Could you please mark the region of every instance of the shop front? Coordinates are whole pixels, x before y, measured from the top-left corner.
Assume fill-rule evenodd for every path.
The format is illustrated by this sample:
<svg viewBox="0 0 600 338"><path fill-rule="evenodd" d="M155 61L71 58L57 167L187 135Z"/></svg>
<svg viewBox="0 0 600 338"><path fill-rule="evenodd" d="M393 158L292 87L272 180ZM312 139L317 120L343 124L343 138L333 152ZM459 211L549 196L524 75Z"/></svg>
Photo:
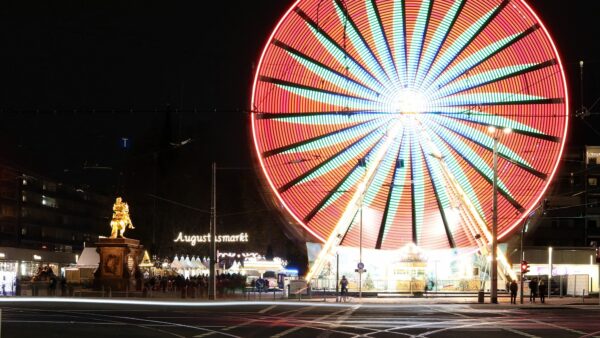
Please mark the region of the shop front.
<svg viewBox="0 0 600 338"><path fill-rule="evenodd" d="M385 250L363 249L348 247L339 247L336 253L330 256L320 276L310 281L312 288L330 290L335 290L337 278L346 277L349 282L348 286L350 291L399 293L420 294L424 292L474 292L486 287L486 283L489 279L490 263L482 256L477 254L477 248L460 248L444 250L424 250L415 245L411 244L397 250ZM313 253L318 253L320 248L311 249L308 245L309 263L316 257Z"/></svg>
<svg viewBox="0 0 600 338"><path fill-rule="evenodd" d="M0 247L0 295L15 295L18 283L23 280L30 280L42 271L47 271L52 270L54 275L61 276L64 268L76 262L77 255L72 253L44 251L9 247Z"/></svg>

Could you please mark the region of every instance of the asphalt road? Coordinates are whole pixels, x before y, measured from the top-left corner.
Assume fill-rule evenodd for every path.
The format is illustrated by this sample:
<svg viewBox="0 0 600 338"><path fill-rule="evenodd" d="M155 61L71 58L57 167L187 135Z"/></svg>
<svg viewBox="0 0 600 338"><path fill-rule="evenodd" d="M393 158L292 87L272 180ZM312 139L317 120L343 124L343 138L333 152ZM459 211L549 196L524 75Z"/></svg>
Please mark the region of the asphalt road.
<svg viewBox="0 0 600 338"><path fill-rule="evenodd" d="M326 305L322 303L273 303L255 304L247 302L241 303L183 306L78 303L4 303L0 304L1 311L1 337L39 337L43 338L62 337L92 338L97 337L268 337L462 337L589 337L600 336L600 306L545 307L531 308L468 304L420 305Z"/></svg>

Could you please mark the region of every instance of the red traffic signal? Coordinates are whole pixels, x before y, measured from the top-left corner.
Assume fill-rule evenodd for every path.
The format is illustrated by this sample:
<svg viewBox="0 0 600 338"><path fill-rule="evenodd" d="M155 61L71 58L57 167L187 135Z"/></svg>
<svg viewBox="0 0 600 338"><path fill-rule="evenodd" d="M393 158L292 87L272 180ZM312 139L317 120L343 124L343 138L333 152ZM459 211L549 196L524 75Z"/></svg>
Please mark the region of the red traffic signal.
<svg viewBox="0 0 600 338"><path fill-rule="evenodd" d="M529 265L527 261L522 261L521 264L521 273L524 274L530 271Z"/></svg>

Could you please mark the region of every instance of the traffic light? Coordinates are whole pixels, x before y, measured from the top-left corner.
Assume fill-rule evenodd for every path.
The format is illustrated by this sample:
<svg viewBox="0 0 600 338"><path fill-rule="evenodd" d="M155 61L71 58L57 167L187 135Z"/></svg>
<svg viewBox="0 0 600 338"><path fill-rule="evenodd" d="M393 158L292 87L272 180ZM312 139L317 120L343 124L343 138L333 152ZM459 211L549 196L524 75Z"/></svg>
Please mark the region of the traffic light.
<svg viewBox="0 0 600 338"><path fill-rule="evenodd" d="M524 274L530 271L529 269L530 269L529 265L527 261L522 261L521 264L521 273Z"/></svg>

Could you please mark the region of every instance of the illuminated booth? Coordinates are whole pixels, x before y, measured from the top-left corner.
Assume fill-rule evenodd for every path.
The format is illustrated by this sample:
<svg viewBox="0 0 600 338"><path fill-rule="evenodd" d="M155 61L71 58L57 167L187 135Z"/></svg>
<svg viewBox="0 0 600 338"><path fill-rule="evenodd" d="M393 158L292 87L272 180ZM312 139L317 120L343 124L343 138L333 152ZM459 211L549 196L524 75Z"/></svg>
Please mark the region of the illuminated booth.
<svg viewBox="0 0 600 338"><path fill-rule="evenodd" d="M337 252L339 256L339 267L337 263L338 259L335 255L330 256L321 274L313 280L312 287L318 289L336 290L336 273L339 268L339 277L345 276L349 281L349 290L353 291L378 292L395 292L417 294L430 291L449 292L489 290L489 260L480 258L475 247L449 250L423 250L412 244L405 247L398 250L383 250L363 249L363 257L364 271L360 279L358 273L359 249L350 247L339 247ZM309 249L309 260L314 259L319 249ZM359 282L363 283L359 289Z"/></svg>

